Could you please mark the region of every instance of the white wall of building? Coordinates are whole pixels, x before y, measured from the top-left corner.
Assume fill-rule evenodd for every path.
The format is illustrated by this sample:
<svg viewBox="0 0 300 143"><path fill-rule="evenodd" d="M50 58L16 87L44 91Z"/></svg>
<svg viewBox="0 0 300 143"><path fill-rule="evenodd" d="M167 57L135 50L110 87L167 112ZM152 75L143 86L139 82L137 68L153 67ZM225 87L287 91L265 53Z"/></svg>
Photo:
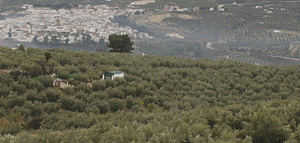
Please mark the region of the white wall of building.
<svg viewBox="0 0 300 143"><path fill-rule="evenodd" d="M123 78L124 77L124 73L119 73L121 74L115 74L112 76L112 80L114 80L116 78Z"/></svg>

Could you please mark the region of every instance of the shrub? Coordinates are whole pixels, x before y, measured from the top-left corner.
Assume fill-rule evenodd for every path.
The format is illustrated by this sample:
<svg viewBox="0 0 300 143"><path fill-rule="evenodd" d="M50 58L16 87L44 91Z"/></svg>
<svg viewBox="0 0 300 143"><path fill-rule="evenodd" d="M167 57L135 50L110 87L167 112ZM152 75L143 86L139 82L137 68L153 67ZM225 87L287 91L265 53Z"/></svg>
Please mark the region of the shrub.
<svg viewBox="0 0 300 143"><path fill-rule="evenodd" d="M38 91L42 91L44 88L44 84L39 81L35 80L31 80L28 84L28 87L26 88L33 89L37 89Z"/></svg>
<svg viewBox="0 0 300 143"><path fill-rule="evenodd" d="M20 84L16 83L13 83L11 87L12 91L14 91L18 93L19 94L24 94L25 93L27 89L25 85Z"/></svg>
<svg viewBox="0 0 300 143"><path fill-rule="evenodd" d="M106 101L101 101L98 103L96 103L96 105L100 111L101 114L105 114L106 113L110 110L110 106L108 102Z"/></svg>
<svg viewBox="0 0 300 143"><path fill-rule="evenodd" d="M44 86L44 87L48 88L46 87L52 87L53 85L53 81L54 81L52 77L48 76L41 76L38 78L38 82L39 80Z"/></svg>
<svg viewBox="0 0 300 143"><path fill-rule="evenodd" d="M127 109L131 109L135 104L134 99L133 100L132 96L128 96L126 99L126 107Z"/></svg>
<svg viewBox="0 0 300 143"><path fill-rule="evenodd" d="M95 81L97 82L93 82L92 85L93 91L98 91L106 89L106 85L104 81Z"/></svg>
<svg viewBox="0 0 300 143"><path fill-rule="evenodd" d="M74 75L74 79L80 82L88 82L89 78L86 74L80 73L78 73Z"/></svg>
<svg viewBox="0 0 300 143"><path fill-rule="evenodd" d="M67 110L72 111L72 108L75 103L74 99L71 99L73 98L63 96L60 100L61 106L63 109Z"/></svg>
<svg viewBox="0 0 300 143"><path fill-rule="evenodd" d="M3 84L0 84L0 97L7 97L9 95L10 89L10 88Z"/></svg>
<svg viewBox="0 0 300 143"><path fill-rule="evenodd" d="M32 129L36 130L40 128L42 120L43 120L43 118L39 117L31 119L28 123L27 121L26 128L28 129Z"/></svg>
<svg viewBox="0 0 300 143"><path fill-rule="evenodd" d="M62 95L61 91L57 89L49 88L45 90L46 95L48 100L48 102L55 102L60 99L60 98Z"/></svg>
<svg viewBox="0 0 300 143"><path fill-rule="evenodd" d="M256 143L281 143L288 139L289 135L288 137L290 131L288 130L286 130L281 127L282 125L281 121L275 116L265 112L266 113L256 113L254 114L251 122L250 123L250 134L253 139L253 142Z"/></svg>
<svg viewBox="0 0 300 143"><path fill-rule="evenodd" d="M109 100L109 105L111 110L115 112L119 110L122 110L125 106L123 101L119 99L113 98Z"/></svg>
<svg viewBox="0 0 300 143"><path fill-rule="evenodd" d="M22 96L18 96L14 95L7 101L7 106L10 108L12 108L16 106L21 106L19 107L23 106L26 100L26 98Z"/></svg>
<svg viewBox="0 0 300 143"><path fill-rule="evenodd" d="M110 98L122 98L120 99L125 98L124 93L120 90L117 88L110 88L106 90L108 91L107 92Z"/></svg>
<svg viewBox="0 0 300 143"><path fill-rule="evenodd" d="M0 134L9 134L14 135L20 132L23 128L22 124L15 122L10 122L6 119L5 118L1 118L0 121Z"/></svg>
<svg viewBox="0 0 300 143"><path fill-rule="evenodd" d="M70 73L68 71L64 70L62 72L61 70L58 74L58 77L62 79L69 79L69 77Z"/></svg>

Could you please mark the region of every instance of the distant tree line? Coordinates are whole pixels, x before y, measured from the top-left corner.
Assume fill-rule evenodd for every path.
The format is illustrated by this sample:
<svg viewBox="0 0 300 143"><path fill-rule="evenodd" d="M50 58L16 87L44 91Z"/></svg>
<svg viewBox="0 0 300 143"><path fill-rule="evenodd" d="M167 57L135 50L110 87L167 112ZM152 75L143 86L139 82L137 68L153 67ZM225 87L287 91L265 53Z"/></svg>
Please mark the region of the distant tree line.
<svg viewBox="0 0 300 143"><path fill-rule="evenodd" d="M81 47L82 50L93 51L107 51L108 48L107 45L108 44L102 36L99 40L100 41L95 41L90 35L90 34L85 33L87 34L82 34L82 39L79 41L75 41L75 43L70 43L70 39L68 38L63 41L59 40L58 35L54 35L50 37L47 34L44 38L43 41L39 41L37 38L37 36L34 37L32 42L35 44L42 45L50 45L48 46L55 48L53 47L63 48L68 46ZM67 32L66 35L68 35Z"/></svg>

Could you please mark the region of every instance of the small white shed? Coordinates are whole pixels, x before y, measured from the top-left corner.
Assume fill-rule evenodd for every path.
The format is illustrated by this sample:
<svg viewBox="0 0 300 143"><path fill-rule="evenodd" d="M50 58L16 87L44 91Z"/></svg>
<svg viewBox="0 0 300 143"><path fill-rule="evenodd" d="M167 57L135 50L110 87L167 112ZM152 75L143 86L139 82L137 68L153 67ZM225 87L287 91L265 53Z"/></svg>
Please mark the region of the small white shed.
<svg viewBox="0 0 300 143"><path fill-rule="evenodd" d="M114 80L116 78L123 78L125 75L126 74L122 71L108 71L110 72L105 72L102 76L102 78L103 80L108 79Z"/></svg>

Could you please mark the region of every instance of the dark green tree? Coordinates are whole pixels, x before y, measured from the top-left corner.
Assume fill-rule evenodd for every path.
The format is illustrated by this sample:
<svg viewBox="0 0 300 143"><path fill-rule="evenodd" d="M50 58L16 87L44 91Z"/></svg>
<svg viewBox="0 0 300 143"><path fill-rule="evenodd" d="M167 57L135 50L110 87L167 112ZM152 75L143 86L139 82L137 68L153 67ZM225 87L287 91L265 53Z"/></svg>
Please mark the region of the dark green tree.
<svg viewBox="0 0 300 143"><path fill-rule="evenodd" d="M116 35L118 34L111 34L113 35L109 35L109 44L107 46L112 49L109 51L114 52L129 52L134 49L133 45L134 43L135 42L131 41L130 37L126 34Z"/></svg>
<svg viewBox="0 0 300 143"><path fill-rule="evenodd" d="M108 43L105 41L104 37L101 37L99 40L98 44L96 48L96 51L100 51L98 52L103 51L107 51L105 50L109 47L107 47Z"/></svg>
<svg viewBox="0 0 300 143"><path fill-rule="evenodd" d="M32 42L37 43L39 42L36 35L35 35L32 41Z"/></svg>
<svg viewBox="0 0 300 143"><path fill-rule="evenodd" d="M52 58L52 57L51 53L47 52L43 55L45 55L45 58L47 62Z"/></svg>
<svg viewBox="0 0 300 143"><path fill-rule="evenodd" d="M82 41L84 44L90 44L94 42L90 34L83 34Z"/></svg>
<svg viewBox="0 0 300 143"><path fill-rule="evenodd" d="M21 44L18 48L19 51L25 52L26 50L23 44Z"/></svg>
<svg viewBox="0 0 300 143"><path fill-rule="evenodd" d="M68 37L65 41L65 44L69 44L70 41Z"/></svg>
<svg viewBox="0 0 300 143"><path fill-rule="evenodd" d="M53 44L59 44L59 41L58 36L54 35L55 36L51 36L51 40L50 43Z"/></svg>
<svg viewBox="0 0 300 143"><path fill-rule="evenodd" d="M8 34L9 38L13 37L12 36L12 33L10 28Z"/></svg>
<svg viewBox="0 0 300 143"><path fill-rule="evenodd" d="M46 36L43 41L44 44L48 44L49 42L49 38L50 37Z"/></svg>

